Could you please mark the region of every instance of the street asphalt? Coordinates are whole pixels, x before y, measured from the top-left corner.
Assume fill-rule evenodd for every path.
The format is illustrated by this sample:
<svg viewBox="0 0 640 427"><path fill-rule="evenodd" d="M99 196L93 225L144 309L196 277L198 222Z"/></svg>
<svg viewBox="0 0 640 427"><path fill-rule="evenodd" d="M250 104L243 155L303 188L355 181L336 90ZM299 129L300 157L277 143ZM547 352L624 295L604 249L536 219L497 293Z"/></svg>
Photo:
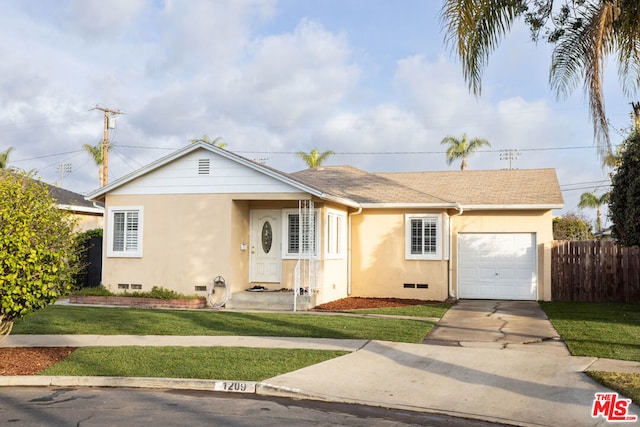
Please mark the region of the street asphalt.
<svg viewBox="0 0 640 427"><path fill-rule="evenodd" d="M595 393L610 391L589 378L584 372L590 370L640 373L640 363L571 356L539 305L534 302L500 301L462 301L453 306L421 344L357 340L312 339L306 338L121 336L91 335L12 335L0 344L4 347L35 346L110 346L125 345L270 347L345 350L350 354L256 383L219 380L99 377L0 376L0 386L91 386L168 388L239 392L357 404L445 414L506 424L528 426L603 426L610 424L603 416L591 417ZM628 415L640 415L640 407L631 404Z"/></svg>

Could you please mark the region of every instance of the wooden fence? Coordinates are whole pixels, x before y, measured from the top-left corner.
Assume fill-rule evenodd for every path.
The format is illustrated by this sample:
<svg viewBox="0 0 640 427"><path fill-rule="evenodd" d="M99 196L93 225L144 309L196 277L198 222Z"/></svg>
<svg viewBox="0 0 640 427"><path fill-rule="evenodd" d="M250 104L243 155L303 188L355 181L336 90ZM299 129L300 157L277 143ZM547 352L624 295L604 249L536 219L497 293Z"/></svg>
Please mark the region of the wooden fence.
<svg viewBox="0 0 640 427"><path fill-rule="evenodd" d="M610 241L555 241L552 250L552 300L557 301L611 302L640 302L640 247L625 248Z"/></svg>

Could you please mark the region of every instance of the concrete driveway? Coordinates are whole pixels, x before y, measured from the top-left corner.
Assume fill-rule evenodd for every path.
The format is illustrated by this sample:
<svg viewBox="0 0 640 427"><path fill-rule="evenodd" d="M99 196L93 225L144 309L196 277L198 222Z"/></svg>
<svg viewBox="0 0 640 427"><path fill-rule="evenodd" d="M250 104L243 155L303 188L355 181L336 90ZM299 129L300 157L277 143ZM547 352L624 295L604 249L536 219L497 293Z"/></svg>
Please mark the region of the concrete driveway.
<svg viewBox="0 0 640 427"><path fill-rule="evenodd" d="M449 310L421 345L373 341L354 353L263 381L259 388L261 394L285 395L372 405L441 413L511 425L530 426L604 426L609 424L604 418L591 418L591 407L596 393L609 391L583 373L597 358L572 357L538 304L533 302L461 300ZM638 409L634 404L631 412L638 415Z"/></svg>
<svg viewBox="0 0 640 427"><path fill-rule="evenodd" d="M447 345L454 346L503 349L508 348L513 349L542 351L558 355L569 356L569 352L550 322L546 315L537 302L529 301L465 300L461 300L447 312L425 340L425 344Z"/></svg>

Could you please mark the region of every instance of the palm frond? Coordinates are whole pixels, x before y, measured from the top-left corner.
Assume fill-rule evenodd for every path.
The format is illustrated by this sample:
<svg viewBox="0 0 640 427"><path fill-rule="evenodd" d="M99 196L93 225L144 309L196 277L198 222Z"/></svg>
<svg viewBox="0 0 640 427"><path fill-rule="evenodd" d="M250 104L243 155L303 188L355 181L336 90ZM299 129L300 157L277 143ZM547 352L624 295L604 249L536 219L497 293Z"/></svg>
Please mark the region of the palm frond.
<svg viewBox="0 0 640 427"><path fill-rule="evenodd" d="M624 95L629 97L634 96L640 87L640 3L636 0L620 0L619 16L615 21L614 27L616 34L617 51L618 61L618 75Z"/></svg>
<svg viewBox="0 0 640 427"><path fill-rule="evenodd" d="M608 1L601 1L585 6L559 40L557 45L552 54L552 62L549 77L549 81L558 98L566 98L582 79L589 102L589 109L593 124L594 135L601 157L611 151L611 147L605 108L603 88L604 64L607 56L613 52L615 47L614 17L615 13L613 2Z"/></svg>
<svg viewBox="0 0 640 427"><path fill-rule="evenodd" d="M308 153L300 151L295 154L300 158L306 163L309 168L312 168L320 166L327 160L329 156L335 154L332 150L328 150L322 153L319 152L318 148L314 148Z"/></svg>
<svg viewBox="0 0 640 427"><path fill-rule="evenodd" d="M463 75L471 92L479 96L481 92L481 78L491 53L495 50L501 40L511 27L515 19L526 10L526 0L446 0L440 12L440 17L445 33L445 44L454 50L462 62Z"/></svg>

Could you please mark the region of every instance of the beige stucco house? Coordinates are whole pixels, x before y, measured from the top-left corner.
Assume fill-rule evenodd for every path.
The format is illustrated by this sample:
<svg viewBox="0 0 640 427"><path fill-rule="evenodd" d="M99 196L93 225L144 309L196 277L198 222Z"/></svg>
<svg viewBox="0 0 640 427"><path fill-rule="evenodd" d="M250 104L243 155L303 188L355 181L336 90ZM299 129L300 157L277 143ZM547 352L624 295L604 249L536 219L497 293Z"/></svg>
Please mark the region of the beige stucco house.
<svg viewBox="0 0 640 427"><path fill-rule="evenodd" d="M49 193L56 201L59 209L69 212L77 222L76 229L81 232L93 229L103 228L103 222L104 208L99 204L86 200L85 196L53 185L47 184Z"/></svg>
<svg viewBox="0 0 640 427"><path fill-rule="evenodd" d="M441 301L450 298L477 298L530 300L550 300L550 250L547 245L552 241L552 210L564 205L554 169L393 173L371 173L347 166L323 167L287 174L206 143L192 144L90 194L88 199L105 203L103 284L115 291L163 286L186 294L203 293L215 276L222 276L231 290L230 306L246 294L246 289L260 285L268 290L303 289L294 294L309 296L309 307L348 296L412 298Z"/></svg>

